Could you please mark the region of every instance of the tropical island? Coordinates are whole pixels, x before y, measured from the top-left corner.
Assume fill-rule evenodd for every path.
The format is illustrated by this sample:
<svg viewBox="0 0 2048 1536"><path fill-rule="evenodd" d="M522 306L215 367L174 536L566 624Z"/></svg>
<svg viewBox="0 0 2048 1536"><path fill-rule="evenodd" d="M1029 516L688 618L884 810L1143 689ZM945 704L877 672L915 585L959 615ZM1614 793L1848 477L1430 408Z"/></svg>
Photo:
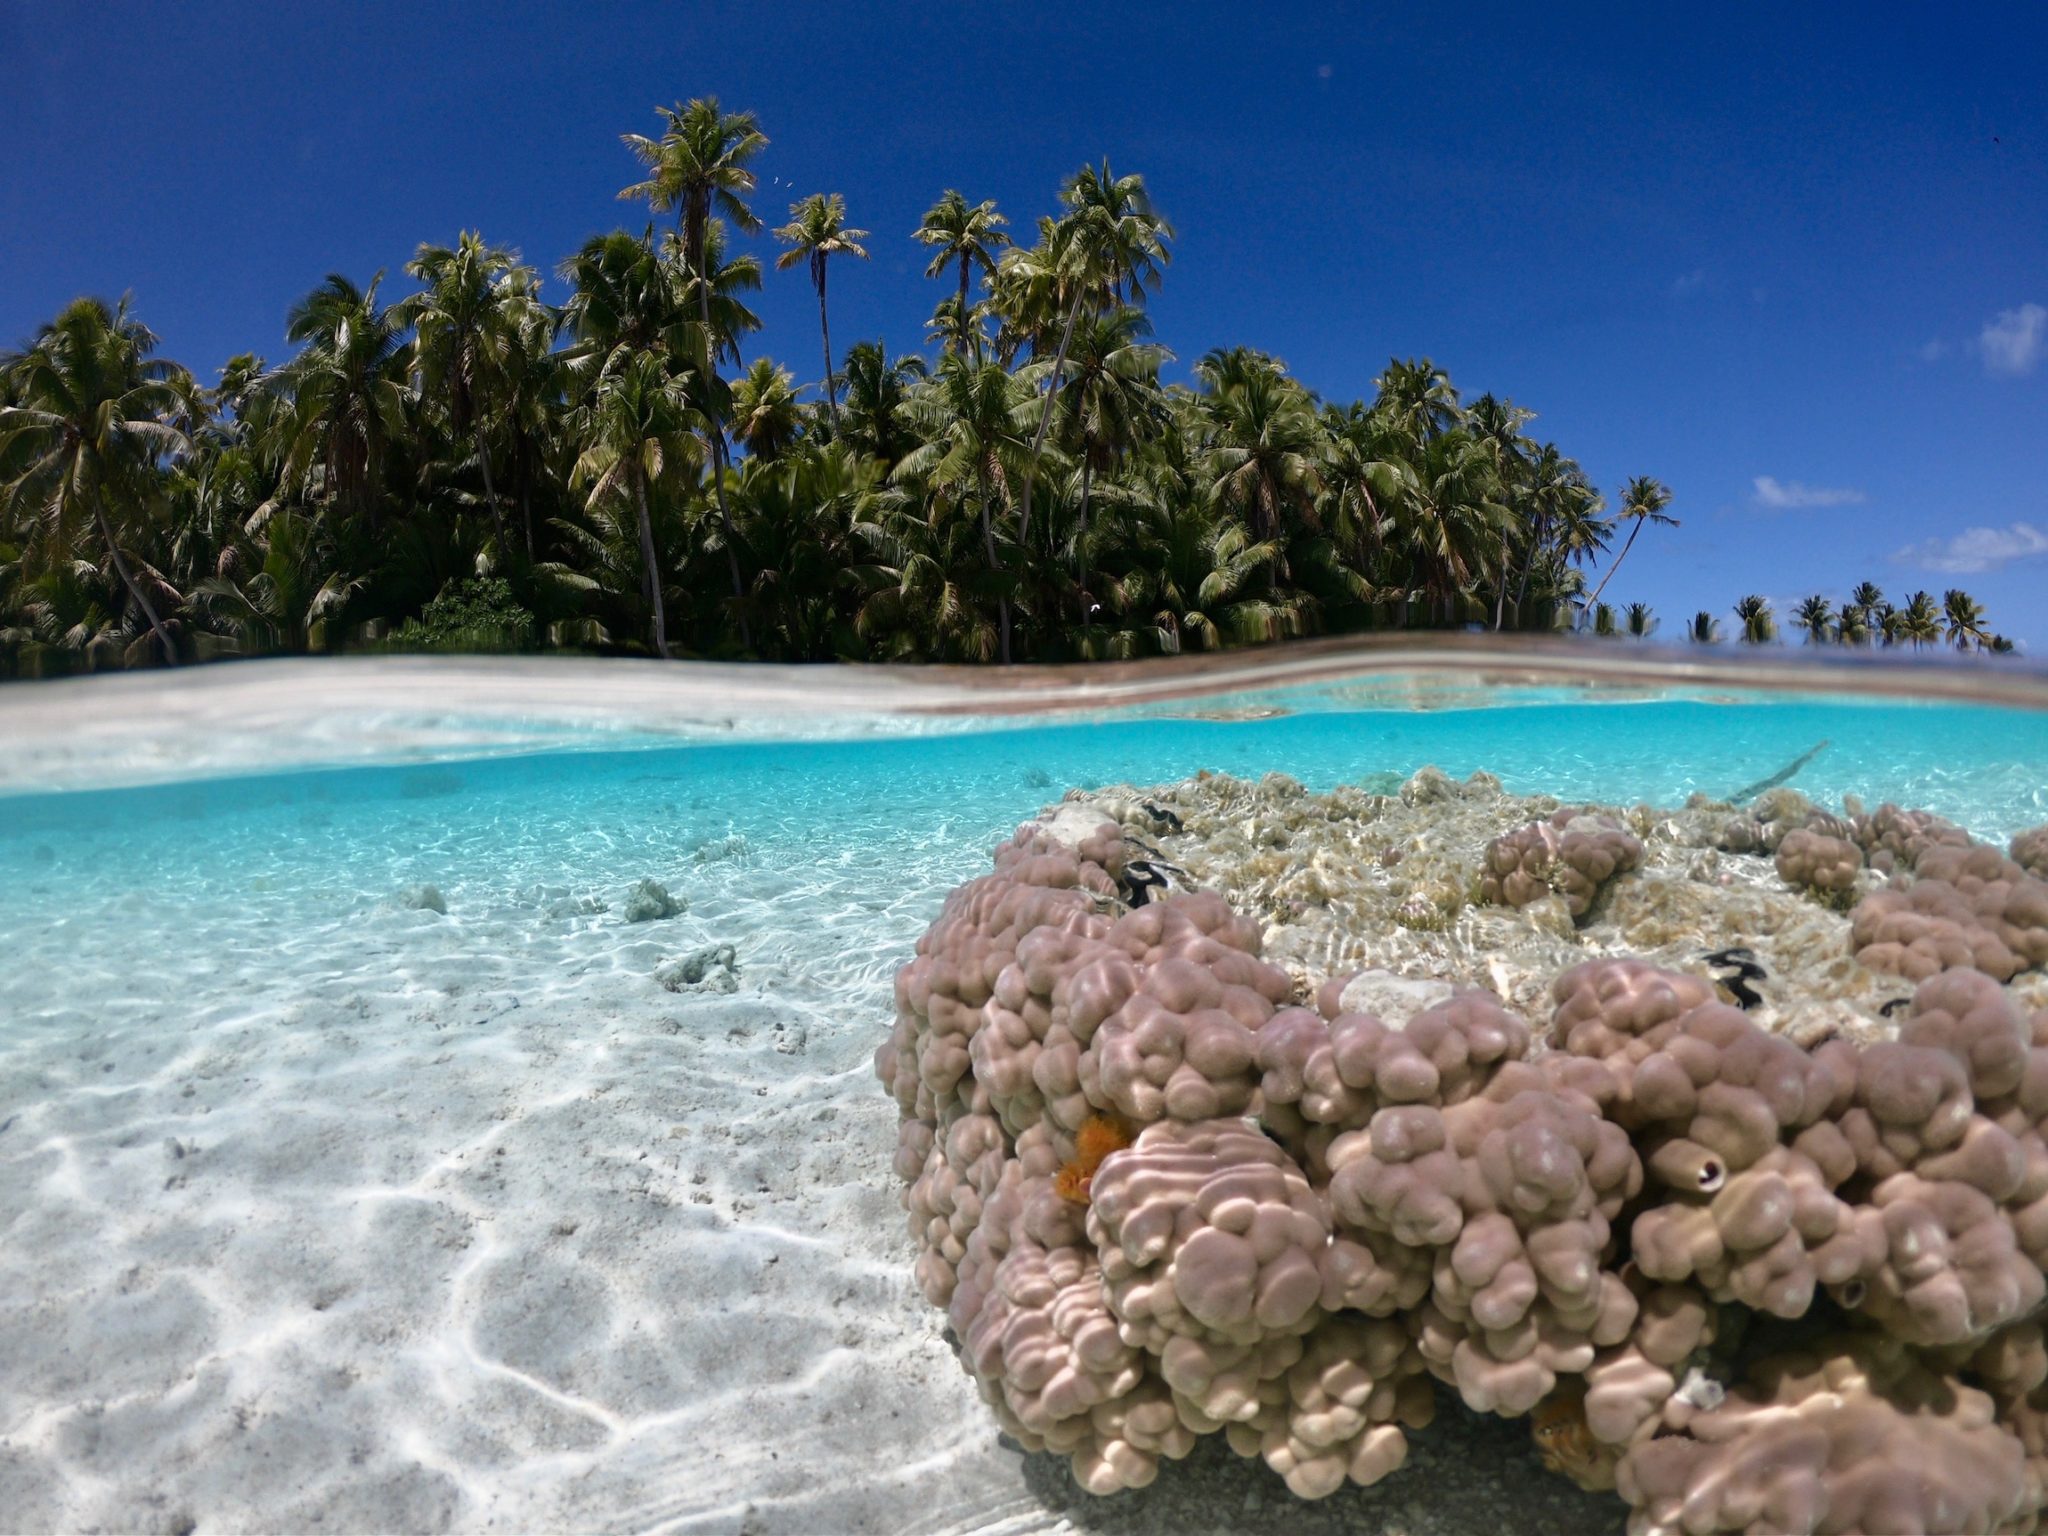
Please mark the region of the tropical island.
<svg viewBox="0 0 2048 1536"><path fill-rule="evenodd" d="M840 194L806 195L770 230L753 167L769 143L754 116L704 98L661 110L658 133L623 135L641 171L618 195L647 209L646 223L591 236L559 269L567 300L547 302L541 273L476 232L420 247L403 267L415 290L387 303L382 279L328 275L288 315L289 359L235 356L210 388L168 358L130 302L80 297L0 361L0 678L257 655L374 650L576 651L680 658L998 663L1122 659L1388 628L1486 628L1649 638L1659 618L1612 583L1646 526L1677 527L1669 488L1640 475L1608 498L1559 446L1529 434L1535 413L1489 392L1468 399L1429 359L1390 359L1367 400L1323 400L1274 357L1244 347L1209 351L1175 384L1145 308L1170 266L1175 232L1138 175L1084 164L1028 230L958 191L945 190L914 231L938 294L922 351L893 355L869 340L834 351L827 278L870 253ZM1888 597L1867 580L1840 597L1812 594L1785 621L1813 644L2012 651L1966 591ZM817 294L819 382L750 349L762 323L748 305L770 257ZM1685 624L1691 642L1776 642L1782 621L1763 595Z"/></svg>

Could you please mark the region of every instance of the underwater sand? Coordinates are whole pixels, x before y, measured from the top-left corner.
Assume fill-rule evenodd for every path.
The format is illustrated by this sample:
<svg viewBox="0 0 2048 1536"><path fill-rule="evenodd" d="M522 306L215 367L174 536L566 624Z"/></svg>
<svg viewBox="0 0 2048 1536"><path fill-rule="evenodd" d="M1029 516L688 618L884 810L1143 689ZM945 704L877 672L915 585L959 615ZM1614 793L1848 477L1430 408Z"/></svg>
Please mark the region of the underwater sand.
<svg viewBox="0 0 2048 1536"><path fill-rule="evenodd" d="M1521 1427L1448 1414L1387 1483L1305 1507L1265 1470L1208 1447L1146 1490L1099 1501L1075 1490L1062 1460L1007 1449L915 1287L891 1163L896 1117L869 1064L891 1016L890 979L950 886L984 869L990 845L1068 787L1284 768L1315 789L1437 762L1458 775L1489 766L1516 792L1672 802L1762 777L1825 736L1836 742L1797 785L1929 805L1990 836L2048 817L2048 721L1985 710L1927 713L1803 704L1745 711L1652 704L1148 723L897 743L680 749L311 773L0 801L0 1523L11 1528L806 1531L1598 1531L1619 1529L1621 1507L1540 1473ZM654 976L663 963L726 943L736 950L736 991L669 991ZM678 917L625 923L627 887L650 876L689 905ZM431 882L446 915L400 900Z"/></svg>

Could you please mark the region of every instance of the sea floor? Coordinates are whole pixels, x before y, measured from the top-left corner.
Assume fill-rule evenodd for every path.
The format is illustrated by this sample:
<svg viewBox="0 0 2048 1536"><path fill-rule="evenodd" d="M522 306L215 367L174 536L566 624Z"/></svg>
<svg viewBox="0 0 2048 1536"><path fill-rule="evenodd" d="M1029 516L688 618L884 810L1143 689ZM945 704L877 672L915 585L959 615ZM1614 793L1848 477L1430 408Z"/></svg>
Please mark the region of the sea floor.
<svg viewBox="0 0 2048 1536"><path fill-rule="evenodd" d="M1925 803L1993 836L2047 816L2048 727L2035 718L1962 710L1926 740L1915 712L1651 706L1152 724L853 746L702 749L306 774L0 802L0 1524L19 1529L361 1530L1581 1532L1619 1529L1621 1507L1540 1473L1522 1428L1447 1411L1404 1470L1380 1486L1304 1507L1264 1468L1206 1449L1147 1489L1101 1501L1077 1491L1062 1461L1006 1447L915 1285L891 1161L896 1118L870 1067L891 1015L891 978L950 886L983 870L991 843L1068 787L1284 769L1312 785L1488 766L1519 792L1620 799L1728 790L1831 738L1798 787ZM655 879L687 910L628 922L633 886Z"/></svg>

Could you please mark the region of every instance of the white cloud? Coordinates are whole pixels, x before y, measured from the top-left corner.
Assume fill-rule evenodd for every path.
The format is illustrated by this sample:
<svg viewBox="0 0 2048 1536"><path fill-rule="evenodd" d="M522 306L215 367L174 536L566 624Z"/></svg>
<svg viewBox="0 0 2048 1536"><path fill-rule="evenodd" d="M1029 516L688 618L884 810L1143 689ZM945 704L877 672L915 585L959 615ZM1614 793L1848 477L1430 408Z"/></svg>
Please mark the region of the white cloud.
<svg viewBox="0 0 2048 1536"><path fill-rule="evenodd" d="M1859 504L1867 500L1864 491L1852 488L1810 487L1796 480L1783 482L1771 476L1756 476L1753 481L1755 501L1761 506L1774 509L1815 508Z"/></svg>
<svg viewBox="0 0 2048 1536"><path fill-rule="evenodd" d="M2048 309L2037 303L2026 303L2014 309L2004 311L1982 327L1977 347L1989 372L2010 376L2020 376L2031 372L2048 348Z"/></svg>
<svg viewBox="0 0 2048 1536"><path fill-rule="evenodd" d="M1934 538L1898 550L1892 557L1894 562L1948 574L1978 573L1998 569L2015 562L2048 553L2048 533L2029 523L2015 522L2004 528L1972 527L1950 538Z"/></svg>

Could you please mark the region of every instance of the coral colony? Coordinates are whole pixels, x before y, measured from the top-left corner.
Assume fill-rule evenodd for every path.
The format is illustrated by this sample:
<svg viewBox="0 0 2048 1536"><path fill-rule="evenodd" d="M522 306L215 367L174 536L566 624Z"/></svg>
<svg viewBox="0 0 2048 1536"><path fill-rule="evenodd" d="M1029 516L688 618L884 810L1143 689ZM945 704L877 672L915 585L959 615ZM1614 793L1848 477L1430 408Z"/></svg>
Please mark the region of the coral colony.
<svg viewBox="0 0 2048 1536"><path fill-rule="evenodd" d="M996 850L994 871L956 889L897 980L898 1019L875 1065L902 1112L899 1156L924 1296L947 1311L966 1364L1005 1430L1028 1448L1061 1452L1093 1493L1142 1486L1206 1434L1263 1460L1305 1499L1385 1478L1435 1412L1438 1381L1475 1411L1529 1418L1546 1464L1628 1501L1633 1532L2032 1531L2047 1502L2048 992L2048 828L2021 835L2004 855L1937 817L1890 806L1836 817L1782 788L1745 810L1699 798L1681 810L1568 808L1427 772L1382 794L1204 777L1170 789L1074 796Z"/></svg>

